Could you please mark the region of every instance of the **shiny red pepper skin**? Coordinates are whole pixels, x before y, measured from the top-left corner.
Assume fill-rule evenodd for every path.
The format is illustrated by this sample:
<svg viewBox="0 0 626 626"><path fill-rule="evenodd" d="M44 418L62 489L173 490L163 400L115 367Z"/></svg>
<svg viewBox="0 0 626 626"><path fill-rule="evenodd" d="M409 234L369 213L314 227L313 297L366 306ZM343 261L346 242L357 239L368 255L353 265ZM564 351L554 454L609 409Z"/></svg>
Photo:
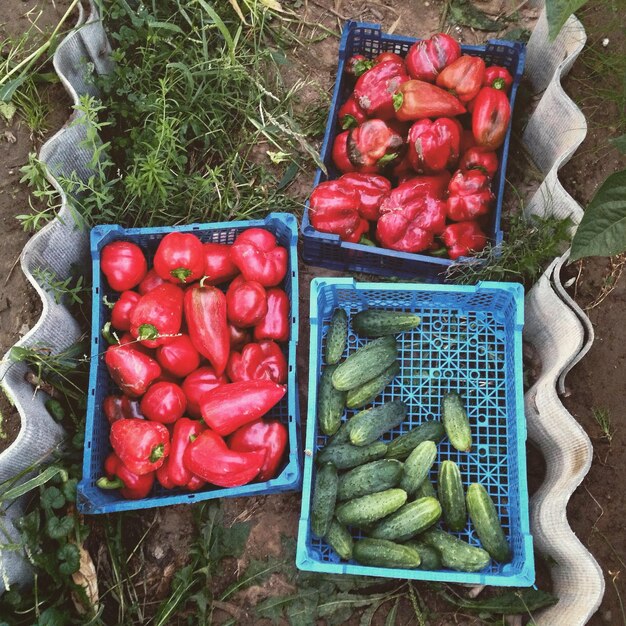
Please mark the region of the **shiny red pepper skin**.
<svg viewBox="0 0 626 626"><path fill-rule="evenodd" d="M309 218L313 227L319 231L338 235L345 240L351 237L359 228L361 220L358 209L360 204L360 195L355 187L339 179L320 183L313 191L310 198Z"/></svg>
<svg viewBox="0 0 626 626"><path fill-rule="evenodd" d="M363 173L376 173L400 160L404 150L404 141L402 136L382 119L371 119L366 121L361 125L350 131L347 142L347 149L348 159L356 171Z"/></svg>
<svg viewBox="0 0 626 626"><path fill-rule="evenodd" d="M132 312L141 298L141 295L131 290L128 290L121 293L120 297L115 303L111 311L111 324L115 329L123 331L130 331L130 317Z"/></svg>
<svg viewBox="0 0 626 626"><path fill-rule="evenodd" d="M267 301L268 307L267 314L254 328L253 334L255 341L268 340L274 340L279 342L283 342L289 340L290 326L290 312L291 306L289 298L282 289L274 288L267 291Z"/></svg>
<svg viewBox="0 0 626 626"><path fill-rule="evenodd" d="M499 148L504 141L511 115L511 110L507 95L504 91L490 87L483 87L475 99L472 115L472 131L477 145L493 150Z"/></svg>
<svg viewBox="0 0 626 626"><path fill-rule="evenodd" d="M486 174L491 178L493 178L498 168L498 158L496 153L485 148L474 146L466 151L461 158L459 162L459 168L464 171L475 169L479 170Z"/></svg>
<svg viewBox="0 0 626 626"><path fill-rule="evenodd" d="M185 411L187 403L187 399L185 394L181 387L172 382L155 382L147 391L141 400L141 410L143 414L147 419L165 424L170 424L175 422L182 417Z"/></svg>
<svg viewBox="0 0 626 626"><path fill-rule="evenodd" d="M204 273L205 277L204 284L216 285L221 284L230 280L239 274L239 270L233 262L231 258L231 246L227 244L215 243L210 242L203 244L205 262Z"/></svg>
<svg viewBox="0 0 626 626"><path fill-rule="evenodd" d="M513 83L513 78L506 68L499 66L491 66L486 68L483 80L483 86L487 86L502 90L506 93L508 93Z"/></svg>
<svg viewBox="0 0 626 626"><path fill-rule="evenodd" d="M113 449L123 464L135 474L142 475L158 469L170 452L170 439L169 432L163 424L146 420L128 419L123 419L114 422L111 426L110 435L110 441Z"/></svg>
<svg viewBox="0 0 626 626"><path fill-rule="evenodd" d="M383 197L380 207L380 214L397 209L401 209L409 204L426 196L441 199L445 197L450 180L450 175L447 171L440 174L431 176L416 176L407 180L396 187Z"/></svg>
<svg viewBox="0 0 626 626"><path fill-rule="evenodd" d="M460 44L447 34L439 33L426 40L417 41L408 51L405 61L408 72L413 79L434 82L438 75L443 69L461 56Z"/></svg>
<svg viewBox="0 0 626 626"><path fill-rule="evenodd" d="M182 325L183 303L184 293L182 289L170 283L165 283L153 289L141 298L132 311L130 319L130 332L133 337L140 340L142 344L149 348L154 348L167 343L171 340L172 336L178 334Z"/></svg>
<svg viewBox="0 0 626 626"><path fill-rule="evenodd" d="M114 382L119 386L123 393L131 397L138 397L144 394L152 382L161 375L161 369L158 363L149 356L129 345L110 345L105 354L105 363Z"/></svg>
<svg viewBox="0 0 626 626"><path fill-rule="evenodd" d="M400 85L398 90L393 97L396 118L401 121L410 121L425 118L452 117L463 114L466 110L462 103L453 95L441 88L427 82L416 80L411 80Z"/></svg>
<svg viewBox="0 0 626 626"><path fill-rule="evenodd" d="M332 151L332 160L337 169L341 172L346 173L356 171L356 167L351 163L348 153L348 140L351 131L347 130L337 135L334 141Z"/></svg>
<svg viewBox="0 0 626 626"><path fill-rule="evenodd" d="M354 96L358 104L366 113L368 117L377 118L383 120L392 119L394 115L393 95L401 84L409 80L404 63L396 60L389 60L378 64L365 72L358 78L354 90Z"/></svg>
<svg viewBox="0 0 626 626"><path fill-rule="evenodd" d="M287 362L282 350L278 344L272 341L262 341L258 343L250 343L245 346L240 353L235 351L231 353L226 372L230 380L234 382L249 380L269 380L281 384L287 383Z"/></svg>
<svg viewBox="0 0 626 626"><path fill-rule="evenodd" d="M278 468L280 464L287 446L288 438L287 430L282 423L275 421L264 422L262 419L242 426L229 437L229 446L233 451L246 452L257 450L263 450L266 454L265 459L257 478L261 481L266 481L276 477Z"/></svg>
<svg viewBox="0 0 626 626"><path fill-rule="evenodd" d="M412 125L408 134L408 155L410 163L415 171L428 174L436 173L455 167L459 159L461 134L462 129L458 121L450 118L439 118L434 121L427 119L419 120Z"/></svg>
<svg viewBox="0 0 626 626"><path fill-rule="evenodd" d="M181 386L187 398L187 413L195 418L201 418L200 400L206 393L220 386L229 383L225 375L217 376L213 368L209 367L200 367L188 375L183 382Z"/></svg>
<svg viewBox="0 0 626 626"><path fill-rule="evenodd" d="M168 473L173 486L182 487L187 486L193 474L184 466L184 455L187 448L206 428L205 424L197 420L193 420L183 417L176 422L173 429L170 454L168 458Z"/></svg>
<svg viewBox="0 0 626 626"><path fill-rule="evenodd" d="M162 466L157 469L155 473L157 479L161 486L166 489L173 489L177 487L172 481L170 474L170 457L168 457ZM196 491L206 485L204 480L190 473L190 479L182 488L191 491Z"/></svg>
<svg viewBox="0 0 626 626"><path fill-rule="evenodd" d="M103 411L110 424L120 419L143 419L144 417L141 412L139 402L131 399L124 395L120 396L116 395L109 395L104 398L103 403Z"/></svg>
<svg viewBox="0 0 626 626"><path fill-rule="evenodd" d="M238 276L230 285L226 294L227 308L227 317L229 323L241 328L253 327L264 318L267 313L267 296L265 288L259 282L246 280L242 276Z"/></svg>
<svg viewBox="0 0 626 626"><path fill-rule="evenodd" d="M250 329L242 329L237 327L232 324L229 324L230 344L231 350L238 350L248 343L252 341L252 334Z"/></svg>
<svg viewBox="0 0 626 626"><path fill-rule="evenodd" d="M114 241L104 246L101 253L100 267L105 276L110 287L114 290L120 292L130 290L137 286L147 273L147 263L143 251L134 243L123 241Z"/></svg>
<svg viewBox="0 0 626 626"><path fill-rule="evenodd" d="M495 198L490 187L490 178L484 173L478 170L471 170L464 172L460 170L453 175L448 187L449 196L447 202L448 219L455 221L469 221L489 212Z"/></svg>
<svg viewBox="0 0 626 626"><path fill-rule="evenodd" d="M154 269L150 269L142 280L138 286L138 290L141 295L144 295L153 289L167 282L158 275Z"/></svg>
<svg viewBox="0 0 626 626"><path fill-rule="evenodd" d="M151 472L140 475L136 474L126 467L115 453L111 453L105 460L104 467L106 478L101 478L96 482L97 486L103 489L111 489L120 488L120 492L123 497L127 499L141 499L146 497L151 491L154 481L155 473Z"/></svg>
<svg viewBox="0 0 626 626"><path fill-rule="evenodd" d="M189 284L199 279L204 275L205 265L205 256L202 242L194 235L190 233L171 232L163 237L156 251L153 263L155 271L164 280L178 284Z"/></svg>
<svg viewBox="0 0 626 626"><path fill-rule="evenodd" d="M181 334L180 336L172 338L168 343L157 348L156 355L157 360L165 372L177 378L183 378L199 367L200 361L200 357L191 340L187 334Z"/></svg>
<svg viewBox="0 0 626 626"><path fill-rule="evenodd" d="M464 154L468 150L476 145L475 139L471 130L464 129L461 135L460 150L460 154Z"/></svg>
<svg viewBox="0 0 626 626"><path fill-rule="evenodd" d="M361 124L367 120L367 115L359 105L352 94L341 107L338 112L338 119L340 127L344 130L347 130L355 127Z"/></svg>
<svg viewBox="0 0 626 626"><path fill-rule="evenodd" d="M482 87L485 73L485 62L480 57L463 55L442 70L436 80L436 85L449 91L458 98L461 102L465 103L475 98Z"/></svg>
<svg viewBox="0 0 626 626"><path fill-rule="evenodd" d="M376 56L373 62L373 66L388 61L392 61L404 67L404 59L399 55L393 52L389 51L385 51Z"/></svg>
<svg viewBox="0 0 626 626"><path fill-rule="evenodd" d="M339 180L347 183L359 193L359 199L358 212L361 217L366 220L374 221L378 219L380 203L384 195L390 191L391 187L390 181L386 178L380 175L355 172L353 173L344 174Z"/></svg>
<svg viewBox="0 0 626 626"><path fill-rule="evenodd" d="M472 252L479 252L487 245L487 237L478 224L474 221L466 221L449 225L444 231L441 237L448 249L448 256L452 259L456 259L462 256L470 256Z"/></svg>
<svg viewBox="0 0 626 626"><path fill-rule="evenodd" d="M286 276L288 254L284 247L277 245L276 237L270 231L260 228L250 228L238 235L231 248L231 258L246 280L255 281L266 287L272 287L278 285Z"/></svg>

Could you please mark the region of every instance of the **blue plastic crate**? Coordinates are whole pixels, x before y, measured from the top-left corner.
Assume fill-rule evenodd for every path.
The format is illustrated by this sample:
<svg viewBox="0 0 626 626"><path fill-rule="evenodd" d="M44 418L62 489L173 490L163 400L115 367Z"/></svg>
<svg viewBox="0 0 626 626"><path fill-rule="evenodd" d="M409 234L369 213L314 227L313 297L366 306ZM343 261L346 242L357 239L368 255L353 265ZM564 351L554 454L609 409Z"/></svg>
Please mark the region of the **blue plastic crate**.
<svg viewBox="0 0 626 626"><path fill-rule="evenodd" d="M362 283L346 278L319 278L312 281L310 310L311 332L308 405L302 507L297 546L297 566L304 570L336 574L348 574L502 586L530 586L534 580L534 562L529 520L525 449L526 429L523 400L522 363L523 290L520 284L484 282L474 286ZM416 330L398 335L401 372L377 399L374 406L397 398L408 404L408 419L381 439L386 442L427 420L440 419L441 396L448 391L457 391L464 397L472 430L473 446L469 453L460 452L451 447L446 437L438 446L438 455L429 478L436 484L439 463L446 459L453 459L459 466L465 487L474 481L483 484L494 501L513 554L512 562L502 565L494 561L480 573L464 573L446 569L435 571L378 568L342 561L326 543L312 535L310 527L310 507L316 471L315 457L328 438L318 432L316 414L318 380L322 369L322 348L332 313L337 306L344 308L349 317L363 309L376 308L416 312L421 316L421 324ZM350 330L344 357L368 341L358 337ZM454 534L476 546L480 543L470 522L462 532ZM345 420L358 411L346 411ZM353 529L355 538L362 535Z"/></svg>
<svg viewBox="0 0 626 626"><path fill-rule="evenodd" d="M370 273L378 275L415 278L428 282L440 282L444 280L445 272L453 261L423 254L412 254L382 248L344 242L336 235L319 232L309 222L307 201L301 227L304 241L303 258L308 264L339 270L346 270ZM350 94L352 86L349 78L344 72L344 63L354 54L362 54L369 58L373 58L382 52L389 51L405 56L409 49L418 39L403 36L387 34L381 31L380 25L350 21L345 24L339 48L339 59L335 86L320 157L329 172L327 176L318 168L314 181L314 187L323 181L337 178L342 174L334 166L332 160L332 146L337 132L337 112ZM523 73L525 58L525 45L521 43L496 40L491 40L485 45L478 46L462 45L462 51L482 58L489 64L496 64L506 67L514 78L510 94L510 103L513 110L517 90ZM503 146L498 150L499 168L492 185L497 201L487 233L492 243L497 246L502 240L502 232L500 227L507 161L511 130L510 122Z"/></svg>
<svg viewBox="0 0 626 626"><path fill-rule="evenodd" d="M78 486L77 508L84 513L95 514L196 502L217 498L269 494L299 489L301 482L299 451L299 412L296 373L296 353L298 332L297 220L290 214L271 213L263 220L188 225L176 227L125 229L119 226L95 226L91 232L91 246L93 281L91 358L82 479ZM99 333L111 314L103 302L104 295L113 301L117 296L102 279L100 269L100 257L102 249L106 244L116 240L132 241L142 248L150 265L160 239L169 232L189 232L198 236L203 242L232 243L240 232L253 227L265 228L275 235L279 244L289 250L287 274L281 286L289 296L292 303L290 339L285 349L288 360L287 394L268 414L268 418L279 420L288 427L289 445L284 464L278 476L266 482L258 482L232 488L207 487L197 492L191 492L181 489L165 490L156 482L151 494L142 500L126 500L116 491L100 490L95 483L103 472L104 460L111 451L109 440L109 425L102 409L102 402L107 395L120 392L109 376L103 357L107 346Z"/></svg>

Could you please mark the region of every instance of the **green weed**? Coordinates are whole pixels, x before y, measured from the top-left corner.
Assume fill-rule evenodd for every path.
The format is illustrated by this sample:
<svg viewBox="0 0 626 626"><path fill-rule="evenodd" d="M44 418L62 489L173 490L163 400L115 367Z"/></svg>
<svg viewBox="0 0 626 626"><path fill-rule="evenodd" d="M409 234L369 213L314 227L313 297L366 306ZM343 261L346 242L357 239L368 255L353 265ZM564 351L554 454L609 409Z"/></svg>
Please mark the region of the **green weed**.
<svg viewBox="0 0 626 626"><path fill-rule="evenodd" d="M84 304L84 298L91 291L84 283L84 276L80 275L77 277L71 276L64 280L59 279L54 271L42 268L35 268L33 275L52 295L57 304L63 303L71 305L76 304Z"/></svg>
<svg viewBox="0 0 626 626"><path fill-rule="evenodd" d="M611 443L614 435L614 430L611 417L609 410L605 408L593 407L592 410L592 414L594 419L602 431L602 437Z"/></svg>

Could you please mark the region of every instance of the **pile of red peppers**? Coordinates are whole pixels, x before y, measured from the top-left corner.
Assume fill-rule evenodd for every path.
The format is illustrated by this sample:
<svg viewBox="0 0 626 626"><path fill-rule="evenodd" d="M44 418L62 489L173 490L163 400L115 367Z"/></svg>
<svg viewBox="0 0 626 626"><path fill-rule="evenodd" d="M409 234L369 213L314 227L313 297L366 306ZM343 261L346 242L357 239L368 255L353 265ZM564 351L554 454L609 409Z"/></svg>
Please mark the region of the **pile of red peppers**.
<svg viewBox="0 0 626 626"><path fill-rule="evenodd" d="M110 305L110 319L102 333L109 342L104 359L111 377L120 391L105 398L101 410L110 425L111 453L104 463L104 474L96 483L102 489L119 489L125 499L143 499L151 492L156 480L165 489L199 490L205 486L233 487L276 477L287 447L288 433L282 422L263 418L285 396L288 370L284 344L289 340L291 303L282 287L287 271L288 254L270 231L252 227L240 233L232 244L204 243L193 233L172 232L161 238L150 269L143 249L134 243L121 240L106 244L101 253L101 270L111 288L120 294Z"/></svg>
<svg viewBox="0 0 626 626"><path fill-rule="evenodd" d="M338 111L339 132L335 137L332 152L333 163L342 175L317 186L310 197L309 215L312 226L319 231L336 234L346 242L372 244L404 252L429 254L456 259L482 250L487 243L486 227L495 199L491 186L499 165L496 151L504 141L511 114L508 93L514 80L505 67L487 66L482 58L462 53L459 43L448 35L442 33L413 44L404 58L392 52L384 52L371 61L358 54L346 61L345 70L353 82L354 88Z"/></svg>

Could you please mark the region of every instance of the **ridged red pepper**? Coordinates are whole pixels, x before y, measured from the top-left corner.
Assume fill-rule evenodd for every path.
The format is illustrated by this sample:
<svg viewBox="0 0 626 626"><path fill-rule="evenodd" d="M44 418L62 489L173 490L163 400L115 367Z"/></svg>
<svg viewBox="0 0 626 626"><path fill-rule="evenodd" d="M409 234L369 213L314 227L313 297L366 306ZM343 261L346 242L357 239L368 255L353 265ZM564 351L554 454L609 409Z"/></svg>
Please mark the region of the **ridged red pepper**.
<svg viewBox="0 0 626 626"><path fill-rule="evenodd" d="M184 460L184 455L187 448L206 428L205 424L197 420L193 420L183 417L176 422L173 429L170 454L168 458L168 474L171 482L174 487L184 487L188 485L193 476L192 472L185 467Z"/></svg>
<svg viewBox="0 0 626 626"><path fill-rule="evenodd" d="M491 66L486 68L483 80L483 85L495 88L496 89L502 90L506 93L508 93L513 83L513 78L507 69L500 66Z"/></svg>
<svg viewBox="0 0 626 626"><path fill-rule="evenodd" d="M344 130L347 130L355 127L361 124L367 120L367 115L363 109L359 105L354 96L355 95L351 95L340 108L338 112L338 119L340 127Z"/></svg>
<svg viewBox="0 0 626 626"><path fill-rule="evenodd" d="M444 231L441 237L448 249L448 256L452 259L456 259L462 256L470 256L472 252L480 252L486 245L488 239L476 221L466 221L449 225Z"/></svg>
<svg viewBox="0 0 626 626"><path fill-rule="evenodd" d="M233 324L229 324L230 344L231 350L238 350L252 340L252 334L250 329L242 329L235 326Z"/></svg>
<svg viewBox="0 0 626 626"><path fill-rule="evenodd" d="M359 214L358 208L360 204L360 193L351 185L339 179L320 183L313 191L310 198L309 216L312 226L319 231L338 235L344 240L350 240L354 238L362 226L362 219Z"/></svg>
<svg viewBox="0 0 626 626"><path fill-rule="evenodd" d="M114 241L104 246L101 253L100 267L105 276L110 287L114 290L120 292L130 290L137 286L147 273L147 262L143 252L140 247L133 243L124 241Z"/></svg>
<svg viewBox="0 0 626 626"><path fill-rule="evenodd" d="M227 244L215 243L210 242L203 245L205 264L204 270L205 284L216 285L221 284L230 280L239 274L239 269L233 262L231 258L231 246Z"/></svg>
<svg viewBox="0 0 626 626"><path fill-rule="evenodd" d="M424 118L451 117L463 114L466 110L462 103L452 94L430 83L418 80L411 80L400 85L399 89L393 96L396 118L401 121L410 121Z"/></svg>
<svg viewBox="0 0 626 626"><path fill-rule="evenodd" d="M115 329L123 331L130 331L130 317L134 309L140 300L141 299L141 295L134 291L128 290L121 293L120 297L113 306L111 312L111 324Z"/></svg>
<svg viewBox="0 0 626 626"><path fill-rule="evenodd" d="M358 212L363 219L373 221L377 220L379 215L379 206L384 195L390 191L391 187L390 181L386 178L380 175L355 172L355 173L344 174L339 180L347 183L358 192L359 196Z"/></svg>
<svg viewBox="0 0 626 626"><path fill-rule="evenodd" d="M459 162L459 168L464 171L475 169L479 170L486 174L491 178L493 178L498 168L498 158L495 152L489 150L478 146L474 146L466 151L461 158Z"/></svg>
<svg viewBox="0 0 626 626"><path fill-rule="evenodd" d="M439 33L434 35L429 39L416 42L408 51L405 61L408 72L412 78L425 81L434 82L438 75L443 69L461 56L460 44L450 36L444 33Z"/></svg>
<svg viewBox="0 0 626 626"><path fill-rule="evenodd" d="M461 102L465 103L475 98L482 87L485 73L485 62L480 57L463 55L444 68L438 76L436 80L436 85L449 91L458 98Z"/></svg>
<svg viewBox="0 0 626 626"><path fill-rule="evenodd" d="M286 249L278 244L275 235L263 228L250 228L239 234L231 248L231 258L246 280L256 281L265 287L272 287L278 285L286 276L288 255Z"/></svg>
<svg viewBox="0 0 626 626"><path fill-rule="evenodd" d="M286 292L281 289L274 288L267 291L267 303L268 307L266 316L254 327L253 334L255 341L270 340L281 342L288 341L290 332L290 316L291 304Z"/></svg>
<svg viewBox="0 0 626 626"><path fill-rule="evenodd" d="M154 483L155 472L151 472L140 475L136 474L126 467L115 453L111 453L106 459L104 465L105 477L98 479L95 484L100 488L106 490L115 489L119 489L122 496L127 499L141 499L146 497L150 492Z"/></svg>
<svg viewBox="0 0 626 626"><path fill-rule="evenodd" d="M494 151L501 146L504 141L511 115L510 105L507 94L502 90L489 87L483 87L476 97L472 114L472 131L477 144Z"/></svg>
<svg viewBox="0 0 626 626"><path fill-rule="evenodd" d="M282 350L278 344L272 341L262 341L258 343L250 343L245 346L240 353L235 351L231 352L226 372L230 380L234 382L249 380L269 380L281 384L287 383L287 362Z"/></svg>
<svg viewBox="0 0 626 626"><path fill-rule="evenodd" d="M204 275L205 265L205 256L202 242L194 235L190 233L172 232L164 236L156 250L153 263L155 271L164 280L178 284L188 284L199 279Z"/></svg>
<svg viewBox="0 0 626 626"><path fill-rule="evenodd" d="M381 119L371 119L349 132L347 143L347 152L349 161L355 170L362 173L376 173L398 161L403 154L404 142L402 135Z"/></svg>
<svg viewBox="0 0 626 626"><path fill-rule="evenodd" d="M355 99L369 117L385 120L394 117L393 95L401 84L409 80L404 63L397 60L388 60L376 65L362 74L357 80L354 90Z"/></svg>
<svg viewBox="0 0 626 626"><path fill-rule="evenodd" d="M448 188L447 210L449 219L455 221L469 221L486 214L490 211L492 204L495 199L490 186L490 179L483 171L475 170L463 171L459 170L455 173L450 181Z"/></svg>
<svg viewBox="0 0 626 626"><path fill-rule="evenodd" d="M187 403L186 395L180 386L172 382L167 382L166 381L153 383L141 399L140 407L143 414L147 419L165 424L170 424L175 422L182 417L185 411Z"/></svg>
<svg viewBox="0 0 626 626"><path fill-rule="evenodd" d="M461 132L462 128L457 120L449 118L439 118L433 121L426 119L419 120L412 125L408 134L408 158L414 170L420 173L435 173L454 168L459 160Z"/></svg>
<svg viewBox="0 0 626 626"><path fill-rule="evenodd" d="M416 176L404 182L396 187L383 197L380 207L380 213L405 207L412 202L427 196L439 199L444 199L450 180L450 175L447 171L440 174L431 176Z"/></svg>
<svg viewBox="0 0 626 626"><path fill-rule="evenodd" d="M158 363L149 356L129 345L110 345L105 354L105 363L114 382L119 386L123 393L131 397L138 397L144 394L152 382L161 375L161 369Z"/></svg>
<svg viewBox="0 0 626 626"><path fill-rule="evenodd" d="M123 419L114 422L111 426L110 435L110 441L113 449L121 461L129 470L138 475L142 475L153 471L160 467L170 451L170 439L169 432L163 424L146 420L128 419Z"/></svg>
<svg viewBox="0 0 626 626"><path fill-rule="evenodd" d="M110 424L121 419L143 419L144 417L141 412L139 402L124 395L109 395L104 398L102 407L105 415Z"/></svg>
<svg viewBox="0 0 626 626"><path fill-rule="evenodd" d="M259 282L246 280L243 276L239 276L231 282L226 294L227 310L227 314L228 322L242 328L253 327L265 317L267 310L267 296L265 288Z"/></svg>
<svg viewBox="0 0 626 626"><path fill-rule="evenodd" d="M179 378L183 378L199 367L200 361L200 357L190 338L187 334L182 334L177 337L172 338L168 343L157 348L156 355L157 360L165 372Z"/></svg>
<svg viewBox="0 0 626 626"><path fill-rule="evenodd" d="M149 348L155 348L169 342L173 336L179 333L182 322L184 292L181 288L170 283L164 283L142 296L132 311L130 318L130 332L133 337L140 340L142 344Z"/></svg>
<svg viewBox="0 0 626 626"><path fill-rule="evenodd" d="M188 375L183 382L181 386L187 398L187 413L195 418L201 418L200 400L206 393L220 386L229 383L225 375L217 376L213 368L204 366L197 369Z"/></svg>
<svg viewBox="0 0 626 626"><path fill-rule="evenodd" d="M138 286L138 290L141 295L144 295L153 289L167 282L158 275L154 269L150 269L145 276L141 281Z"/></svg>

